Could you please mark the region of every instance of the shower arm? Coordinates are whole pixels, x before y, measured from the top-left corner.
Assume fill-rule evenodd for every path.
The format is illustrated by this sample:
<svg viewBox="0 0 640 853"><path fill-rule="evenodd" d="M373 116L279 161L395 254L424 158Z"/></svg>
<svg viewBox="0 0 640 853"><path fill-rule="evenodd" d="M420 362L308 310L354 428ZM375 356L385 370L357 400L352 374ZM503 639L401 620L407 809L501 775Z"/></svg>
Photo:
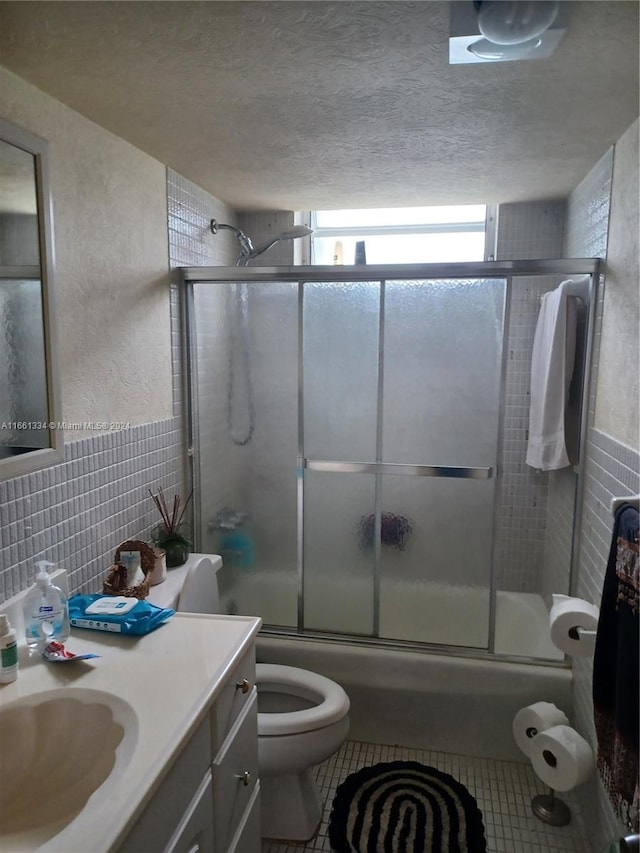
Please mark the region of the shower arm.
<svg viewBox="0 0 640 853"><path fill-rule="evenodd" d="M217 234L219 230L223 229L232 231L237 237L241 247L241 253L236 262L236 266L244 265L254 256L253 254L255 251L251 239L241 230L229 224L220 223L215 219L210 219L210 229L212 234ZM264 251L264 248L259 251Z"/></svg>

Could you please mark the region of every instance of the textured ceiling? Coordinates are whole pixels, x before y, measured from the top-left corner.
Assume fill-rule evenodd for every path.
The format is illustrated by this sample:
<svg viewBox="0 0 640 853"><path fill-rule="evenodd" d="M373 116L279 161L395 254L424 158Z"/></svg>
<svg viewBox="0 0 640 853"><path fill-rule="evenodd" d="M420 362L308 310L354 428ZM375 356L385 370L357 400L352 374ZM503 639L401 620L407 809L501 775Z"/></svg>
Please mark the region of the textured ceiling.
<svg viewBox="0 0 640 853"><path fill-rule="evenodd" d="M0 2L0 63L86 116L124 138L239 209L296 209L499 202L566 196L638 115L638 2L573 2L568 32L556 53L546 60L455 66L448 65L449 3L440 2L181 2Z"/></svg>

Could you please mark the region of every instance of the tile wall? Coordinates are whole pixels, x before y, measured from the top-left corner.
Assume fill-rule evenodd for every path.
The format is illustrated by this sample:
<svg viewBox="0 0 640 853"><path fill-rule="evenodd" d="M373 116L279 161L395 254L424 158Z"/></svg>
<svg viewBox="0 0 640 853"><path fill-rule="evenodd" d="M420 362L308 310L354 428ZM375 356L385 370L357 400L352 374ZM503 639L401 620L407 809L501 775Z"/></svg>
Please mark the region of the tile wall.
<svg viewBox="0 0 640 853"><path fill-rule="evenodd" d="M496 549L498 587L503 590L523 592L540 592L542 585L548 482L547 476L527 467L525 463L528 428L530 371L534 332L542 294L560 282L557 276L514 277L510 313L502 448L499 459L501 471ZM562 258L562 241L566 208L564 200L500 205L499 213L496 253L497 260Z"/></svg>
<svg viewBox="0 0 640 853"><path fill-rule="evenodd" d="M606 153L568 199L563 253L565 257L589 257L606 258L613 163L613 147ZM575 476L569 468L550 473L546 517L547 537L544 556L544 576L543 591L547 594L567 591L569 570L571 559L571 532L574 512ZM588 400L590 427L593 423L595 411L595 399L604 299L604 277L600 278L596 308L591 381Z"/></svg>
<svg viewBox="0 0 640 853"><path fill-rule="evenodd" d="M223 229L215 235L210 232L210 219L236 226L235 213L220 201L192 182L172 170L167 168L167 190L169 265L173 273L171 281L171 320L174 416L182 416L182 368L179 278L175 271L180 267L233 265L238 253L238 243L234 233Z"/></svg>
<svg viewBox="0 0 640 853"><path fill-rule="evenodd" d="M233 266L238 255L239 243L234 233L223 229L212 235L210 226L211 218L229 225L237 225L236 215L232 210L204 190L172 170L167 169L167 200L169 235L169 264L171 268L171 325L174 401L174 412L177 418L182 418L183 380L180 284L179 267L221 266ZM202 313L202 304L198 306L198 328L206 328L206 334L197 336L200 343L204 338L204 345L215 350L219 347L224 328L224 303L216 299L206 301L206 315ZM205 432L200 435L200 445L207 449L226 426L224 407L217 405L208 407L214 413L196 426ZM199 377L198 395L205 395L199 402L205 409L209 400L226 399L226 378L211 370L206 377ZM215 476L218 483L227 485L230 490L234 490L237 467L231 454L217 454ZM211 496L203 494L197 502L201 517L208 521L218 508L210 504ZM224 489L228 505L237 505L238 500ZM181 419L181 438L186 446L184 427ZM209 363L216 364L221 360L212 354Z"/></svg>
<svg viewBox="0 0 640 853"><path fill-rule="evenodd" d="M33 582L35 560L46 559L67 570L71 592L95 592L101 590L101 579L112 562L115 550L122 541L131 538L148 540L156 520L156 512L146 489L161 485L170 494L180 490L182 482L182 452L179 418L163 420L65 443L65 462L36 472L0 483L0 601L9 598Z"/></svg>

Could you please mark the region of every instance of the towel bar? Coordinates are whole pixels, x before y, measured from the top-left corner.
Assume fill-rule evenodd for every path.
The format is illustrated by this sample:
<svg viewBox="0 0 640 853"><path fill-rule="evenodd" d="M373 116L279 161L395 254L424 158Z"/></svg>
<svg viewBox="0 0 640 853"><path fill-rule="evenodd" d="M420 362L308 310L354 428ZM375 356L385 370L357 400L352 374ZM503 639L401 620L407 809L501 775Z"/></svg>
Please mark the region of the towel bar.
<svg viewBox="0 0 640 853"><path fill-rule="evenodd" d="M637 509L640 509L640 493L635 495L632 495L620 497L613 497L611 501L610 508L611 513L614 515L619 507L624 504L627 503L633 506Z"/></svg>

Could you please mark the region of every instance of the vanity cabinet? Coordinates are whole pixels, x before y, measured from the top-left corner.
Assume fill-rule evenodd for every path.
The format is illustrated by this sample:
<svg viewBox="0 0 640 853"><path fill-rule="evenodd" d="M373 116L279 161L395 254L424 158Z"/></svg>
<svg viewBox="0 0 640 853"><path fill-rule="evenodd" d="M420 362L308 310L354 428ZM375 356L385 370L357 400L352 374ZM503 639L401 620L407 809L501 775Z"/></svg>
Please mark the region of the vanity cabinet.
<svg viewBox="0 0 640 853"><path fill-rule="evenodd" d="M118 849L119 853L255 853L260 853L261 844L260 833L257 719L257 693L255 683L255 651L253 646L226 676L214 702L181 752L174 760L155 792L124 842Z"/></svg>

